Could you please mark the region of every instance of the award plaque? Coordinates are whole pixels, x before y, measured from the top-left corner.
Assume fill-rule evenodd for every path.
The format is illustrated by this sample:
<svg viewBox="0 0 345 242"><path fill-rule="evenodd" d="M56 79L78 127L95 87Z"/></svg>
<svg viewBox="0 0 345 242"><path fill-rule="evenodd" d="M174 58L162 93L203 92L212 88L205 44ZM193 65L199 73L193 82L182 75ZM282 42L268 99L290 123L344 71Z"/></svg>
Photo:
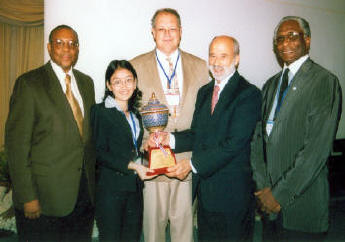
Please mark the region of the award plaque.
<svg viewBox="0 0 345 242"><path fill-rule="evenodd" d="M165 105L160 103L158 99L155 97L155 93L153 93L147 105L142 108L141 113L144 127L151 133L163 131L166 126L168 122L169 108ZM166 173L168 167L175 166L176 162L175 154L174 154L169 146L161 146L157 141L157 147L150 147L148 152L149 156L149 165L148 163L149 168L154 170L154 172L147 173L147 175L163 174Z"/></svg>

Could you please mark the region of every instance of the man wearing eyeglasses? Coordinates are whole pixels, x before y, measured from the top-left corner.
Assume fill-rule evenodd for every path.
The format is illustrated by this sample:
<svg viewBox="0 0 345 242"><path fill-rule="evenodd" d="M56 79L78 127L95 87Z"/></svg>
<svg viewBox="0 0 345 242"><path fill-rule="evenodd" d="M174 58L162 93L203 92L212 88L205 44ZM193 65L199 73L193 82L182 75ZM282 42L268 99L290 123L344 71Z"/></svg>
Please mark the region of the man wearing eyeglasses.
<svg viewBox="0 0 345 242"><path fill-rule="evenodd" d="M270 78L263 87L262 122L258 123L252 142L251 162L257 187L256 195L262 211L268 216L264 216L264 241L322 241L328 228L328 213L329 191L327 161L337 129L341 111L341 89L337 77L310 59L309 52L311 38L309 24L304 18L289 16L283 18L279 23L274 32L274 50L283 67L282 71Z"/></svg>
<svg viewBox="0 0 345 242"><path fill-rule="evenodd" d="M51 31L47 47L51 60L43 66L22 75L16 81L10 103L10 110L6 124L5 143L9 161L10 176L13 186L13 197L19 241L90 241L94 214L93 202L94 180L95 154L91 139L89 120L90 107L94 104L94 90L92 78L73 68L78 59L79 47L78 35L72 28L66 25L59 25Z"/></svg>
<svg viewBox="0 0 345 242"><path fill-rule="evenodd" d="M185 52L179 48L182 32L181 22L180 17L177 11L169 8L156 10L151 22L153 38L156 44L156 48L149 52L138 56L131 61L138 74L138 85L143 93L143 102L147 102L154 91L157 98L169 107L170 113L166 131L183 130L189 128L191 124L197 92L200 87L208 82L208 72L206 62L195 56ZM186 179L180 180L161 175L154 179L149 181L145 181L145 186L143 191L144 203L144 220L143 224L144 236L146 242L161 242L166 240L166 228L169 223L170 227L170 236L172 242L193 242L192 188L192 179L191 174ZM191 157L191 152L185 152L176 155L176 160L187 159Z"/></svg>

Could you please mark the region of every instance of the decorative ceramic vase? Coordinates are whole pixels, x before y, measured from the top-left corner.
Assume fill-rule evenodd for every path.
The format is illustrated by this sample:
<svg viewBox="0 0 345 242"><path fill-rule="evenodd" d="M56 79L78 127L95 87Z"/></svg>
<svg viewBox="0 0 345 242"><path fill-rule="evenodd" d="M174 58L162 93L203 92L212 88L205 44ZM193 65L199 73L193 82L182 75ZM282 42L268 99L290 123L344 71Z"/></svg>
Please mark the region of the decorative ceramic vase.
<svg viewBox="0 0 345 242"><path fill-rule="evenodd" d="M148 104L143 107L141 111L142 118L144 126L150 133L158 132L163 131L166 126L168 122L169 110L167 106L160 103L153 92ZM147 172L147 175L163 174L167 172L167 168L176 165L176 159L174 154L169 146L163 146L156 141L156 147L149 147L148 152L148 160L149 162L148 167L155 171L151 172Z"/></svg>
<svg viewBox="0 0 345 242"><path fill-rule="evenodd" d="M167 126L168 120L169 110L167 106L163 104L162 105L156 97L154 92L153 92L151 97L147 105L146 105L141 109L141 113L144 126L149 132L152 132L163 131L166 126Z"/></svg>

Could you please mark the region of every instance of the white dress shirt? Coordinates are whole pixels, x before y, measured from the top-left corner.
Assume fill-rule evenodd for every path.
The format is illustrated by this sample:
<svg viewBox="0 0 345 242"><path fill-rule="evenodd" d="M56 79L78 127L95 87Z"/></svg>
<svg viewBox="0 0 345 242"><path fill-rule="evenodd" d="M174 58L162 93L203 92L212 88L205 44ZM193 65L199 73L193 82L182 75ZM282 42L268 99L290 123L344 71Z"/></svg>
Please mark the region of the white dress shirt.
<svg viewBox="0 0 345 242"><path fill-rule="evenodd" d="M157 49L156 48L156 53L159 60L161 64L164 69L164 72L160 66L160 65L156 58L156 60L158 71L162 86L162 87L165 94L167 90L167 83L168 81L164 73L165 72L169 77L170 78L169 74L170 70L169 63L167 60L168 56L164 54L164 53ZM177 63L176 72L176 77L177 77L180 96L181 98L183 91L183 76L181 55ZM179 50L177 49L169 56L174 67L175 69L176 62L179 54Z"/></svg>
<svg viewBox="0 0 345 242"><path fill-rule="evenodd" d="M282 72L282 74L279 81L279 85L277 87L275 98L266 126L266 132L269 137L274 124L274 118L275 112L277 105L280 87L282 80L282 76L286 68L289 68L288 82L288 86L290 86L292 80L295 75L302 65L309 57L309 55L308 54L299 58L299 59L292 63L288 66L285 63Z"/></svg>

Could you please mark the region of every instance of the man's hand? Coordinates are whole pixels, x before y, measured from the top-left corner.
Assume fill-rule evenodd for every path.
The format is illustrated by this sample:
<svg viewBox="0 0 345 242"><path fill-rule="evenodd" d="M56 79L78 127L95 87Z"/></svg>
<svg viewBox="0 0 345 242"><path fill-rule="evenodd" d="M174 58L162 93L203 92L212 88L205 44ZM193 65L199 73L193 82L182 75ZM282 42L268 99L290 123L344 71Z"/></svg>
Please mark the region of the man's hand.
<svg viewBox="0 0 345 242"><path fill-rule="evenodd" d="M261 206L261 210L267 213L279 213L281 209L281 207L280 205L274 197L272 193L271 188L267 187L263 189L256 192L255 191L255 196L258 198L260 206Z"/></svg>
<svg viewBox="0 0 345 242"><path fill-rule="evenodd" d="M25 203L24 204L24 214L26 218L32 219L36 219L40 217L41 211L40 205L38 200L32 200L32 201Z"/></svg>
<svg viewBox="0 0 345 242"><path fill-rule="evenodd" d="M168 168L167 171L166 175L170 177L175 177L181 180L184 180L187 176L191 170L192 169L190 164L190 160L188 159L184 159L177 163L175 166L171 167Z"/></svg>
<svg viewBox="0 0 345 242"><path fill-rule="evenodd" d="M168 132L164 132L158 131L160 132L155 132L151 133L149 137L146 141L143 146L144 148L144 150L148 151L149 147L157 147L159 143L160 144L164 146L167 145L169 145L170 137Z"/></svg>

